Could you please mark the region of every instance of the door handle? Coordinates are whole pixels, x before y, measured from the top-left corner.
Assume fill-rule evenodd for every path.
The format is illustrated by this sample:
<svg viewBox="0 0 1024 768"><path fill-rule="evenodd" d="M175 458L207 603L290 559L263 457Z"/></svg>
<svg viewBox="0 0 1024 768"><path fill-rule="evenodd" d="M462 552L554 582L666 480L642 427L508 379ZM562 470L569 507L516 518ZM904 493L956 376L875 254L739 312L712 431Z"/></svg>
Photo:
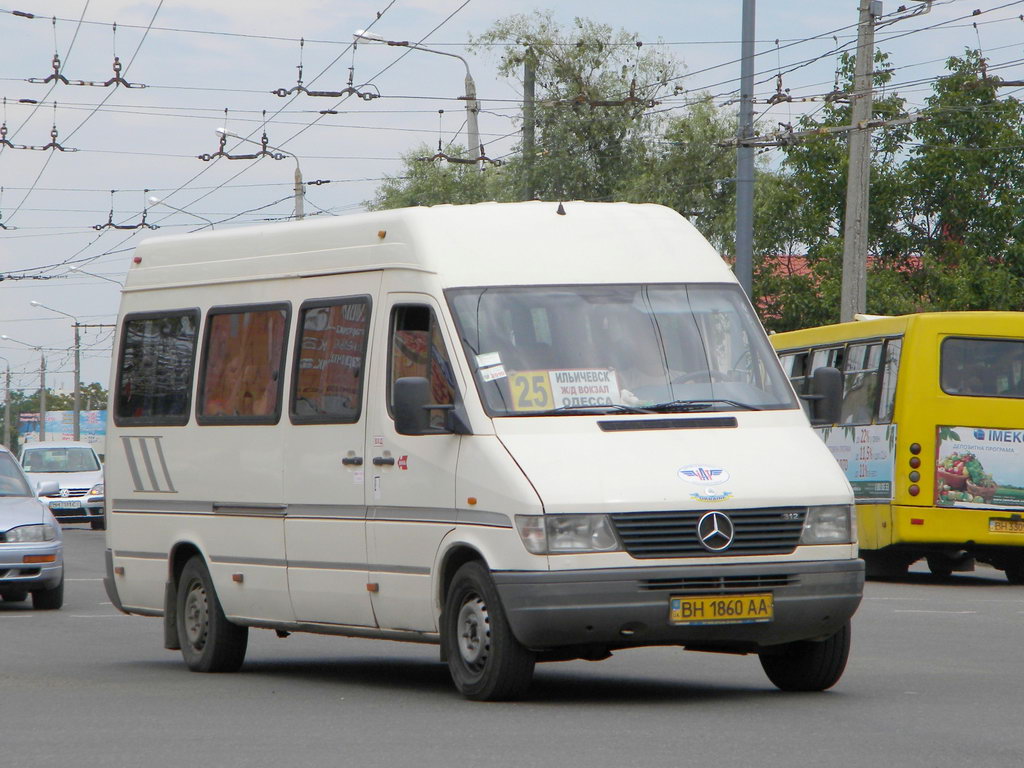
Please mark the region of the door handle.
<svg viewBox="0 0 1024 768"><path fill-rule="evenodd" d="M346 456L341 459L341 464L348 466L362 466L363 462L363 458L359 456L351 457Z"/></svg>
<svg viewBox="0 0 1024 768"><path fill-rule="evenodd" d="M395 457L373 457L372 462L375 466L390 465L395 465Z"/></svg>

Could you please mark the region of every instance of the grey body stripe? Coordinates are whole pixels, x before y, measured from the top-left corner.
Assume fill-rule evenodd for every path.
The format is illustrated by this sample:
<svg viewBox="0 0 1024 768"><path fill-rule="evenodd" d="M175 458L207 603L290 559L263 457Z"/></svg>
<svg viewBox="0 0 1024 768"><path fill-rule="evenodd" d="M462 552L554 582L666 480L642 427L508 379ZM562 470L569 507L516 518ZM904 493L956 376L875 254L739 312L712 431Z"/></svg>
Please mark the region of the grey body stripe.
<svg viewBox="0 0 1024 768"><path fill-rule="evenodd" d="M112 554L117 557L121 557L141 559L145 559L166 560L168 557L168 553L125 550L115 550Z"/></svg>
<svg viewBox="0 0 1024 768"><path fill-rule="evenodd" d="M113 512L145 512L216 513L222 515L269 517L285 516L289 518L370 520L376 522L410 522L473 525L506 528L514 528L510 517L502 513L479 510L441 508L427 509L411 507L365 507L354 505L311 504L280 504L241 502L222 502L150 499L113 499Z"/></svg>
<svg viewBox="0 0 1024 768"><path fill-rule="evenodd" d="M287 565L292 568L309 569L319 570L321 569L353 571L367 571L368 567L366 563L347 563L323 561L304 561L290 560Z"/></svg>
<svg viewBox="0 0 1024 768"><path fill-rule="evenodd" d="M277 566L282 567L287 565L287 560L276 558L262 558L240 557L221 555L211 555L209 559L212 563L223 564L248 565Z"/></svg>
<svg viewBox="0 0 1024 768"><path fill-rule="evenodd" d="M160 436L143 436L132 435L121 437L126 459L135 490L158 493L176 493L162 449ZM140 470L139 460L140 455L145 472L145 478ZM154 462L153 453L159 465L159 473Z"/></svg>

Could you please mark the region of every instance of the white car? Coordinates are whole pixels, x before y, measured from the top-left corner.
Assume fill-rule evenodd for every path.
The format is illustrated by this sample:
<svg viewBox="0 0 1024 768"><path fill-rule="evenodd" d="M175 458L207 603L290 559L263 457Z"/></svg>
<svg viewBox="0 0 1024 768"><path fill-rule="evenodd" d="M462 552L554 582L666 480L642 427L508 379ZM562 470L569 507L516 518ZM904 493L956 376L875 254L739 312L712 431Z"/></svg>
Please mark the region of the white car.
<svg viewBox="0 0 1024 768"><path fill-rule="evenodd" d="M62 533L59 524L37 497L22 469L7 450L0 445L0 599L6 602L21 602L31 594L34 608L44 610L54 610L62 607L64 581ZM47 481L41 488L45 491L55 490L53 481Z"/></svg>
<svg viewBox="0 0 1024 768"><path fill-rule="evenodd" d="M103 469L98 456L92 446L83 442L61 441L32 443L25 446L21 454L21 465L36 488L44 481L57 481L58 489L49 493L40 493L40 498L60 522L89 522L94 530L105 528Z"/></svg>

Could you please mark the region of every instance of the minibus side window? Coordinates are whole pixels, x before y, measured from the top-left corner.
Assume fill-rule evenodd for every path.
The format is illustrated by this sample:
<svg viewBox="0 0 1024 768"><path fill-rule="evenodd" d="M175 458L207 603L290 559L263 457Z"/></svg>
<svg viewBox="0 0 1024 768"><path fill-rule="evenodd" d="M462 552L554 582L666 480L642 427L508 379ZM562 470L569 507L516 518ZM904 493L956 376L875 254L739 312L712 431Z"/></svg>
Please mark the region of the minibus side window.
<svg viewBox="0 0 1024 768"><path fill-rule="evenodd" d="M851 344L848 348L843 369L843 399L840 418L841 424L870 424L877 409L878 386L882 347L881 342Z"/></svg>
<svg viewBox="0 0 1024 768"><path fill-rule="evenodd" d="M114 407L114 421L120 425L155 425L178 426L187 424L189 420L194 365L199 323L199 310L176 311L127 315L123 322Z"/></svg>
<svg viewBox="0 0 1024 768"><path fill-rule="evenodd" d="M902 339L889 339L885 344L884 364L883 362L879 405L877 413L876 423L891 423L894 417L895 397L900 358Z"/></svg>
<svg viewBox="0 0 1024 768"><path fill-rule="evenodd" d="M807 393L809 385L808 382L809 373L806 369L810 354L807 350L802 352L786 353L780 357L784 370L791 382L795 390L799 394Z"/></svg>
<svg viewBox="0 0 1024 768"><path fill-rule="evenodd" d="M277 423L281 410L282 377L289 310L287 304L274 306L221 308L211 310L207 319L197 412L197 421L201 424L262 424Z"/></svg>
<svg viewBox="0 0 1024 768"><path fill-rule="evenodd" d="M296 424L327 423L353 423L360 419L371 303L367 297L337 300L321 300L303 303L299 313L290 412L291 421Z"/></svg>
<svg viewBox="0 0 1024 768"><path fill-rule="evenodd" d="M974 338L947 338L941 344L940 381L944 393L961 396L1024 398L1024 341Z"/></svg>
<svg viewBox="0 0 1024 768"><path fill-rule="evenodd" d="M388 409L393 413L394 405L393 393L395 380L405 377L424 377L429 381L434 404L454 404L455 381L452 367L436 317L430 307L418 305L403 305L394 307L391 326L388 396ZM445 411L431 411L431 426L439 428L444 425Z"/></svg>

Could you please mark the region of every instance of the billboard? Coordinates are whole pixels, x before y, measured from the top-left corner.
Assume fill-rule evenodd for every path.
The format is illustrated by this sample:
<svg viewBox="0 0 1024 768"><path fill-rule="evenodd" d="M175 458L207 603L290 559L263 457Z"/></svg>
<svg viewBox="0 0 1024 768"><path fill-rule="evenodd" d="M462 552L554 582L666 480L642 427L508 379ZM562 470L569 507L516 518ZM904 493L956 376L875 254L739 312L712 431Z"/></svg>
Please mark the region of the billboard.
<svg viewBox="0 0 1024 768"><path fill-rule="evenodd" d="M107 418L107 410L89 410L79 412L80 440L91 444L98 453L104 453ZM74 410L46 411L45 436L46 441L73 441ZM18 430L21 443L38 442L40 438L39 413L21 413Z"/></svg>

